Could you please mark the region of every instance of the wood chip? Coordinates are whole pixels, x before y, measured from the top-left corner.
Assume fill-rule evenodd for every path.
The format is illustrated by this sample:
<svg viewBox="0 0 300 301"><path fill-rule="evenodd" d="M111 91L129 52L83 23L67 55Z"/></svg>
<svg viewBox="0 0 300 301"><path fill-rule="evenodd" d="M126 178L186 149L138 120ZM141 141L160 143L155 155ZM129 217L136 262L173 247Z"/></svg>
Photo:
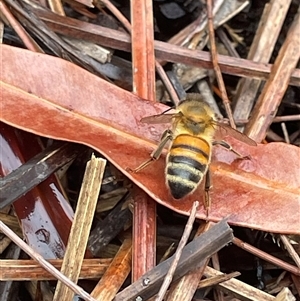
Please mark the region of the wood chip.
<svg viewBox="0 0 300 301"><path fill-rule="evenodd" d="M132 239L126 239L123 243L118 252L111 263L103 276L93 290L91 296L98 300L102 300L109 301L113 299L119 290L129 274L131 270L132 246Z"/></svg>
<svg viewBox="0 0 300 301"><path fill-rule="evenodd" d="M220 249L232 239L232 232L225 220L223 220L196 239L185 246L183 251L173 278L173 281L175 281L187 273L202 265L205 260ZM139 300L146 300L157 293L170 266L173 260L173 256L155 267L141 277L135 282L116 295L114 301L127 301L136 300L136 298L142 298Z"/></svg>
<svg viewBox="0 0 300 301"><path fill-rule="evenodd" d="M291 0L273 0L268 3L267 2L262 16L255 36L248 54L248 59L257 62L268 63L273 52L275 44L277 40L284 21L291 2ZM236 103L234 111L234 119L248 119L252 109L259 88L261 84L261 80L249 79L244 78L239 81L237 90L234 101Z"/></svg>
<svg viewBox="0 0 300 301"><path fill-rule="evenodd" d="M135 93L142 98L155 101L155 68L153 18L152 0L147 0L143 1L137 0L131 0L131 20L132 26L131 30L132 48L133 91ZM134 198L133 231L133 250L132 279L136 280L155 265L156 261L156 203L148 196L144 192L140 191Z"/></svg>
<svg viewBox="0 0 300 301"><path fill-rule="evenodd" d="M92 42L96 42L104 46L113 48L129 52L131 48L131 41L128 34L115 30L66 17L64 18L49 12L33 9L34 12L52 29L56 32L67 35L73 35ZM204 51L187 49L182 47L159 41L154 42L156 58L166 61L185 64L203 68L212 69L211 57L209 53ZM245 77L250 77L258 79L267 80L271 71L272 64L260 63L238 58L229 57L222 55L218 55L218 61L222 73ZM292 73L290 80L290 84L296 86L300 86L300 69L295 69Z"/></svg>
<svg viewBox="0 0 300 301"><path fill-rule="evenodd" d="M281 292L278 294L274 300L277 301L295 301L296 299L292 294L288 288L283 288Z"/></svg>
<svg viewBox="0 0 300 301"><path fill-rule="evenodd" d="M100 190L102 180L106 163L106 160L100 158L96 158L93 154L91 159L87 164L82 186L79 197L74 219L72 225L61 271L63 274L76 283L78 279L86 249L88 239L93 218ZM57 284L53 300L56 301L62 300L69 301L73 300L74 295L74 291L60 281Z"/></svg>
<svg viewBox="0 0 300 301"><path fill-rule="evenodd" d="M245 301L247 300L252 301L272 301L276 298L262 291L240 281L236 279L231 279L227 281L219 284L218 286L225 292L229 294ZM206 267L204 274L207 277L214 277L219 275L223 275L224 274L210 267Z"/></svg>
<svg viewBox="0 0 300 301"><path fill-rule="evenodd" d="M280 105L281 101L288 86L291 75L296 67L300 57L300 38L299 40L300 32L300 7L289 30L286 38L275 61L269 78L265 85L253 110L252 115L245 129L245 133L255 141L260 142L265 138L267 131L275 116L279 105Z"/></svg>
<svg viewBox="0 0 300 301"><path fill-rule="evenodd" d="M46 280L55 280L56 278L39 265L39 264L32 260L24 260L20 259L16 260L10 259L2 259L0 262L1 270L0 277L0 281L10 281L8 280L16 281L25 280L23 281L35 280L39 281ZM78 275L79 279L93 279L100 278L104 273L110 264L112 259L84 259L82 265L79 276ZM60 270L62 265L62 259L52 259L48 262L53 265L56 269Z"/></svg>

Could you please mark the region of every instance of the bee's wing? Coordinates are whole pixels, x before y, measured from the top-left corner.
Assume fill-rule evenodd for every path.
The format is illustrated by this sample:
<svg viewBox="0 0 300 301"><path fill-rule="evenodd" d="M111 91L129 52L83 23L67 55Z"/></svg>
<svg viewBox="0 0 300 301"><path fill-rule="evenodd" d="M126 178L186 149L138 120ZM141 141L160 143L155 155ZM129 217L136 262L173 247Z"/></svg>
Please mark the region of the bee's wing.
<svg viewBox="0 0 300 301"><path fill-rule="evenodd" d="M218 137L231 136L238 140L239 140L251 146L256 146L257 144L257 143L246 135L233 128L229 125L224 123L216 122L214 122L214 125L217 125L217 135Z"/></svg>
<svg viewBox="0 0 300 301"><path fill-rule="evenodd" d="M155 124L170 123L174 117L178 116L178 114L161 114L157 115L153 115L145 117L140 120L142 123Z"/></svg>

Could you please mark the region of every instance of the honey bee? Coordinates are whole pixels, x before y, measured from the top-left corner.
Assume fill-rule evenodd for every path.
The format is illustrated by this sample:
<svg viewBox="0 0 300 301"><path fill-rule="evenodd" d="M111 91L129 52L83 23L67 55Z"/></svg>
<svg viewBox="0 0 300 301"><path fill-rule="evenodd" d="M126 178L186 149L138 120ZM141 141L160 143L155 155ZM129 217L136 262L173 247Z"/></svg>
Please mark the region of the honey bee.
<svg viewBox="0 0 300 301"><path fill-rule="evenodd" d="M215 114L208 104L203 100L200 94L190 93L178 106L175 114L166 114L154 115L143 118L140 122L151 124L167 123L171 122L172 126L172 130L166 130L163 135L157 149L152 152L151 158L134 170L134 172L138 172L154 160L158 159L168 141L171 141L168 154L166 160L166 165L165 172L167 185L173 198L178 200L194 192L206 176L205 190L208 191L210 186L208 171L211 160L213 145L218 144L233 152L239 157L244 158L241 154L232 149L230 145L224 141L214 141L217 131L223 135L229 135L252 146L256 146L256 142L245 135L226 124L218 122L215 118Z"/></svg>

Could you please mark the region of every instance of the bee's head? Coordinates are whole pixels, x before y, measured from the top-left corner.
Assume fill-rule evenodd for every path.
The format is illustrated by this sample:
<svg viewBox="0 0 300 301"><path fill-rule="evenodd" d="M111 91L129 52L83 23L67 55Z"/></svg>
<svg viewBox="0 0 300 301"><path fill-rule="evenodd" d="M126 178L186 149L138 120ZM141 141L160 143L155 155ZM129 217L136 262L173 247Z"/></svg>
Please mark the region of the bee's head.
<svg viewBox="0 0 300 301"><path fill-rule="evenodd" d="M190 122L199 123L207 123L214 119L214 113L209 106L202 98L200 94L191 94L193 97L190 97L183 101L179 104L178 109L186 119L192 121ZM186 94L189 96L190 94Z"/></svg>

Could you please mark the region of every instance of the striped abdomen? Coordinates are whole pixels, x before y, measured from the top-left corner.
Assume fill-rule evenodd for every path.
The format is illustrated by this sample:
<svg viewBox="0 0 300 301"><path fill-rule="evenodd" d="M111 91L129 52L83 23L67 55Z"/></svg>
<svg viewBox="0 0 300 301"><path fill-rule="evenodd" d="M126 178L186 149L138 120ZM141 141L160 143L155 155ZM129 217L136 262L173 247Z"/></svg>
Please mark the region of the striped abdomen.
<svg viewBox="0 0 300 301"><path fill-rule="evenodd" d="M173 141L167 160L166 172L167 178L167 183L170 189L172 196L176 199L182 198L195 190L202 180L207 171L210 160L211 152L211 145L205 140L201 138L185 134L176 136L176 137Z"/></svg>

